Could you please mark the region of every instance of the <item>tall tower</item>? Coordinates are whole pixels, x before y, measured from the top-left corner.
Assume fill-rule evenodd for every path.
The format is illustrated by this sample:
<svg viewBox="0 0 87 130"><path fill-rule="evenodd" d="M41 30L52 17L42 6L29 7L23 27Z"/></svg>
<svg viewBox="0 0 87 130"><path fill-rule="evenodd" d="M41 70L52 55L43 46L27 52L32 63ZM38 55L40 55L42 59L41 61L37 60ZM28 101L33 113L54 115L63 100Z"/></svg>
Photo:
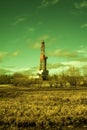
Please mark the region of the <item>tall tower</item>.
<svg viewBox="0 0 87 130"><path fill-rule="evenodd" d="M48 57L45 56L45 45L44 41L42 41L41 46L40 60L40 66L39 71L39 75L43 80L48 78L48 74L47 65L47 61Z"/></svg>

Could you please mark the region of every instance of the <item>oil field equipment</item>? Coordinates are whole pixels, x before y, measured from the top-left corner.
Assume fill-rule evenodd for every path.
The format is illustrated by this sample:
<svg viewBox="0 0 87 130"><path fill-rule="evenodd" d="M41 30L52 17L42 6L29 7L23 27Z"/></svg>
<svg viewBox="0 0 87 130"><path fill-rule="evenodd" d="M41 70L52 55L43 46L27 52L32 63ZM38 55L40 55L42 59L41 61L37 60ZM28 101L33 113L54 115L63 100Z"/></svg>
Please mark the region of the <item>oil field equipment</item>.
<svg viewBox="0 0 87 130"><path fill-rule="evenodd" d="M46 56L45 55L45 42L43 40L41 43L41 47L40 60L40 65L39 72L38 73L40 77L44 80L48 79L48 74L47 65L47 61L48 57Z"/></svg>

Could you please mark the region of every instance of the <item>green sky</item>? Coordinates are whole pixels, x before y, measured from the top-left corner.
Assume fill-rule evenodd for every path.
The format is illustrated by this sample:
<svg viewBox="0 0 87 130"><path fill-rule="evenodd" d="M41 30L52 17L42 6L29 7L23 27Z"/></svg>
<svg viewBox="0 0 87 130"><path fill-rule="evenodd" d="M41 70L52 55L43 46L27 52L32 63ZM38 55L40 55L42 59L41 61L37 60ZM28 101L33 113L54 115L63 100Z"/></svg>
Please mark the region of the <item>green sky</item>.
<svg viewBox="0 0 87 130"><path fill-rule="evenodd" d="M74 65L78 67L87 66L87 12L87 0L30 0L1 0L0 3L0 69L1 73L13 71L23 71L25 70L29 72L37 71L39 67L40 47L41 41L44 40L46 45L46 53L48 57L48 69L51 71L56 70L56 72L65 68L70 65Z"/></svg>

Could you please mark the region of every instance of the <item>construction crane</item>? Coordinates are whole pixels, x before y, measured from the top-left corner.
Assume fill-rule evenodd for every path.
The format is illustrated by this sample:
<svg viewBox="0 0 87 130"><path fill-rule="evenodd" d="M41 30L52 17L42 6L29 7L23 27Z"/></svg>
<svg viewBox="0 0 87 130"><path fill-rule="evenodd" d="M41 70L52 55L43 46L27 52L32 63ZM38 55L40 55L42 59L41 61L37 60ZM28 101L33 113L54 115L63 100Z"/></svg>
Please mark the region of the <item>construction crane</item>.
<svg viewBox="0 0 87 130"><path fill-rule="evenodd" d="M38 73L40 77L44 80L48 79L48 74L47 65L47 61L48 57L46 56L45 55L45 42L43 40L41 43L41 47L40 60L40 65L39 72Z"/></svg>

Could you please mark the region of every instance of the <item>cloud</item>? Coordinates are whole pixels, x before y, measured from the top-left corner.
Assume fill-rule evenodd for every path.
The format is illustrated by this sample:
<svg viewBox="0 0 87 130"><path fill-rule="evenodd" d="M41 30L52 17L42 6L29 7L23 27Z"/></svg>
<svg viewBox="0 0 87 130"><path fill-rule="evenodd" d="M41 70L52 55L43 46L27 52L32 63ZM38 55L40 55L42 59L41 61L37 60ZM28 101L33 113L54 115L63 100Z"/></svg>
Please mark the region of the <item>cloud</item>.
<svg viewBox="0 0 87 130"><path fill-rule="evenodd" d="M30 32L34 32L35 30L35 28L31 28L31 27L27 30Z"/></svg>
<svg viewBox="0 0 87 130"><path fill-rule="evenodd" d="M75 52L71 52L67 50L57 49L55 51L51 52L48 53L49 56L57 57L68 58L72 58L70 59L78 57L77 53Z"/></svg>
<svg viewBox="0 0 87 130"><path fill-rule="evenodd" d="M38 49L39 48L40 50L41 43L43 40L46 44L46 46L49 46L55 44L58 38L57 38L53 36L51 36L47 34L43 35L42 35L34 39L28 38L30 39L26 39L27 46L34 49Z"/></svg>
<svg viewBox="0 0 87 130"><path fill-rule="evenodd" d="M14 52L13 51L12 56L14 56L15 57L19 55L20 51L18 50Z"/></svg>
<svg viewBox="0 0 87 130"><path fill-rule="evenodd" d="M79 3L75 3L75 8L79 9L82 8L87 7L87 1L83 0L85 1L83 1Z"/></svg>
<svg viewBox="0 0 87 130"><path fill-rule="evenodd" d="M20 18L16 18L16 19L13 23L13 25L16 25L27 20L26 19L25 17L18 17Z"/></svg>
<svg viewBox="0 0 87 130"><path fill-rule="evenodd" d="M43 41L44 40L48 40L50 38L49 35L44 35L40 37L37 39Z"/></svg>
<svg viewBox="0 0 87 130"><path fill-rule="evenodd" d="M86 54L87 52L87 47L82 45L80 45L79 50L78 48L77 53L82 54Z"/></svg>
<svg viewBox="0 0 87 130"><path fill-rule="evenodd" d="M19 55L20 51L16 51L11 53L9 52L0 52L0 62L3 62L4 59L8 57L14 56L15 57Z"/></svg>
<svg viewBox="0 0 87 130"><path fill-rule="evenodd" d="M81 62L87 62L87 57L82 57L80 58L76 59Z"/></svg>
<svg viewBox="0 0 87 130"><path fill-rule="evenodd" d="M67 66L71 66L80 67L84 65L85 64L80 61L78 61L74 60L74 61L63 62L61 63Z"/></svg>
<svg viewBox="0 0 87 130"><path fill-rule="evenodd" d="M38 25L42 25L43 23L44 22L40 21L39 20Z"/></svg>
<svg viewBox="0 0 87 130"><path fill-rule="evenodd" d="M84 48L84 45L80 45L80 48Z"/></svg>
<svg viewBox="0 0 87 130"><path fill-rule="evenodd" d="M77 50L77 53L82 53L82 54L86 53L86 50L85 50L79 49L81 50Z"/></svg>
<svg viewBox="0 0 87 130"><path fill-rule="evenodd" d="M83 61L85 61L86 63L87 59L87 50L86 46L80 46L80 48L76 51L78 54L79 55L78 60Z"/></svg>
<svg viewBox="0 0 87 130"><path fill-rule="evenodd" d="M60 1L58 0L42 0L41 4L40 4L39 8L46 8L46 7L54 5L58 3Z"/></svg>
<svg viewBox="0 0 87 130"><path fill-rule="evenodd" d="M11 73L11 71L6 69L0 68L0 75L9 74Z"/></svg>
<svg viewBox="0 0 87 130"><path fill-rule="evenodd" d="M43 35L39 37L35 40L29 39L27 41L29 44L31 42L33 44L30 44L30 47L34 49L36 49L40 48L41 44L41 42L46 40L50 39L49 35Z"/></svg>
<svg viewBox="0 0 87 130"><path fill-rule="evenodd" d="M87 62L75 61L69 61L65 62L64 60L64 62L52 64L48 64L47 67L50 72L50 74L53 74L60 73L67 70L67 69L71 67L75 67L81 69L84 65L87 66Z"/></svg>
<svg viewBox="0 0 87 130"><path fill-rule="evenodd" d="M0 61L1 63L4 59L4 58L8 56L8 53L6 52L0 52Z"/></svg>
<svg viewBox="0 0 87 130"><path fill-rule="evenodd" d="M52 4L56 4L60 1L58 0L53 0L52 3Z"/></svg>
<svg viewBox="0 0 87 130"><path fill-rule="evenodd" d="M46 0L42 0L42 4L41 2L40 8L47 7L49 4L50 3Z"/></svg>
<svg viewBox="0 0 87 130"><path fill-rule="evenodd" d="M69 60L73 62L74 60L76 62L87 63L87 55L86 51L87 53L86 49L82 49L84 50L80 49L76 51L72 52L68 50L56 49L58 50L53 51L48 53L48 56L56 57L65 59Z"/></svg>
<svg viewBox="0 0 87 130"><path fill-rule="evenodd" d="M49 69L54 69L62 67L66 66L65 65L61 63L56 63L54 64L48 64L47 67Z"/></svg>
<svg viewBox="0 0 87 130"><path fill-rule="evenodd" d="M85 28L86 27L87 29L87 22L86 24L82 24L81 27L81 28Z"/></svg>
<svg viewBox="0 0 87 130"><path fill-rule="evenodd" d="M3 67L7 69L14 69L15 67L16 66L8 65L4 65Z"/></svg>
<svg viewBox="0 0 87 130"><path fill-rule="evenodd" d="M38 67L32 67L30 68L20 68L19 70L19 68L14 71L14 73L20 73L26 75L32 75L37 74Z"/></svg>
<svg viewBox="0 0 87 130"><path fill-rule="evenodd" d="M33 49L37 49L40 48L40 44L41 43L37 42L32 46Z"/></svg>

